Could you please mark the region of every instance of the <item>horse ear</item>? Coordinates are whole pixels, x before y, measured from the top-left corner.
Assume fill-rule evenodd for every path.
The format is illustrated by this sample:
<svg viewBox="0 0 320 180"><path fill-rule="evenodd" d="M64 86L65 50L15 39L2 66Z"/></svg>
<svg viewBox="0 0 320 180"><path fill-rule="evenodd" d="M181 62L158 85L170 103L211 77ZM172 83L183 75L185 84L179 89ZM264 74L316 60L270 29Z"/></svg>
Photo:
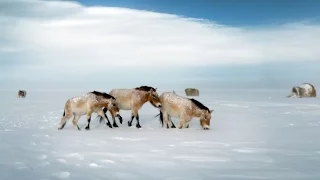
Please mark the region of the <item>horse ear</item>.
<svg viewBox="0 0 320 180"><path fill-rule="evenodd" d="M209 110L210 114L211 113L215 110Z"/></svg>

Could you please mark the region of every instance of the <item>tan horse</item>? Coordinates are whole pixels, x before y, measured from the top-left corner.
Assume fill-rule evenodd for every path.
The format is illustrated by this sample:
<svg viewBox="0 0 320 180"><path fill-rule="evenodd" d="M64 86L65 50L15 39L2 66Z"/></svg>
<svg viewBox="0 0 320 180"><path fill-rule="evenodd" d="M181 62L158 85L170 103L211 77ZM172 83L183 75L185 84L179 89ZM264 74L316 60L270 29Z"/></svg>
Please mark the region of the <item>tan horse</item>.
<svg viewBox="0 0 320 180"><path fill-rule="evenodd" d="M103 113L103 108L107 108L109 110L118 117L121 118L119 114L119 109L116 104L116 99L112 96L106 93L95 91L84 94L85 95L74 97L69 99L65 104L63 116L61 120L60 127L57 129L62 130L66 124L67 121L73 116L74 116L73 121L72 121L74 126L79 130L78 121L82 115L86 115L87 117L87 123L86 130L90 130L90 125L91 117L92 113L96 113L104 118L107 122L106 124L111 128L112 128L111 124L108 118L106 117L104 111ZM115 121L115 119L112 120Z"/></svg>
<svg viewBox="0 0 320 180"><path fill-rule="evenodd" d="M178 128L180 129L184 127L188 128L189 124L192 119L192 118L196 117L200 118L200 125L201 125L203 129L207 130L210 126L211 114L213 111L208 108L198 101L194 99L190 99L182 96L180 96L172 92L165 92L160 95L160 99L162 106L160 112L161 113L156 116L160 116L160 121L163 127L164 126L169 127L168 123L171 123L171 128L175 128L175 127L171 119L171 117L181 118L180 119Z"/></svg>
<svg viewBox="0 0 320 180"><path fill-rule="evenodd" d="M147 86L141 86L131 89L115 89L111 90L109 94L115 97L116 98L116 102L120 110L131 110L131 119L132 120L128 121L128 127L132 126L132 122L134 118L135 117L137 121L136 127L141 129L141 126L139 122L139 114L138 112L142 107L145 103L149 101L154 107L159 108L161 107L159 96L156 91L156 88L151 87ZM104 109L105 114L108 110L104 108Z"/></svg>

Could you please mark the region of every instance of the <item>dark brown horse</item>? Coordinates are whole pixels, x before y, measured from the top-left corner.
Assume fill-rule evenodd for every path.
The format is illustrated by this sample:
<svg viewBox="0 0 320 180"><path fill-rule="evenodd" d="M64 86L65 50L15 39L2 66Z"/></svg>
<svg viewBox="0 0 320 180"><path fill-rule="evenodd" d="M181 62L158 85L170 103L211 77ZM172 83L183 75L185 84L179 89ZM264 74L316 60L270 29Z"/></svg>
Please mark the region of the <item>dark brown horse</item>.
<svg viewBox="0 0 320 180"><path fill-rule="evenodd" d="M21 98L25 98L27 93L25 90L19 90L18 93L18 97Z"/></svg>

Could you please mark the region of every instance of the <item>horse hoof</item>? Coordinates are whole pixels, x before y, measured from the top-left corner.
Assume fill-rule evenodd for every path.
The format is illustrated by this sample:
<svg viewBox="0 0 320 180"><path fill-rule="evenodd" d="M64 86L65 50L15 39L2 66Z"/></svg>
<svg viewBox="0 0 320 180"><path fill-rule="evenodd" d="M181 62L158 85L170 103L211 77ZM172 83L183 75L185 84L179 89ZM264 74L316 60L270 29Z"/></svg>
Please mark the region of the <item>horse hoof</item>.
<svg viewBox="0 0 320 180"><path fill-rule="evenodd" d="M121 125L123 122L123 121L122 117L119 117L119 121Z"/></svg>
<svg viewBox="0 0 320 180"><path fill-rule="evenodd" d="M85 130L90 130L90 128L88 127L86 127Z"/></svg>
<svg viewBox="0 0 320 180"><path fill-rule="evenodd" d="M107 127L112 128L112 125L110 123L106 125L109 126Z"/></svg>
<svg viewBox="0 0 320 180"><path fill-rule="evenodd" d="M128 126L131 127L132 125L133 124L128 121Z"/></svg>
<svg viewBox="0 0 320 180"><path fill-rule="evenodd" d="M113 127L120 127L116 124L113 124Z"/></svg>
<svg viewBox="0 0 320 180"><path fill-rule="evenodd" d="M136 128L141 128L141 126L142 125L138 124L137 123Z"/></svg>

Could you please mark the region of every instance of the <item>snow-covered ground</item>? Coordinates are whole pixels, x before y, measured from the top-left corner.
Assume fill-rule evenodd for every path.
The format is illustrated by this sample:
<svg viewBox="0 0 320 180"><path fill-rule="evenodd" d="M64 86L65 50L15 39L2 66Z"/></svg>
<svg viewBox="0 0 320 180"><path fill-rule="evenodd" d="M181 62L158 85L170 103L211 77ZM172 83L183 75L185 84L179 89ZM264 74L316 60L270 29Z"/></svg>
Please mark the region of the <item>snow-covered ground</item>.
<svg viewBox="0 0 320 180"><path fill-rule="evenodd" d="M214 110L211 123L211 130L207 131L201 130L198 119L193 119L189 129L162 129L157 118L153 117L159 112L148 103L140 110L140 117L142 129L127 126L127 121L130 117L130 111L121 111L124 121L122 125L118 122L119 128L110 129L104 124L99 124L93 115L90 132L84 130L86 121L84 116L78 121L83 131L78 131L72 126L71 119L62 131L58 131L57 127L63 112L63 107L66 99L86 92L78 92L28 91L27 98L23 99L17 99L17 92L1 91L0 116L0 180L6 180L21 179L25 180L70 179L80 180L117 179L139 179L194 180L198 179L233 180L263 179L290 180L320 179L320 98L306 99L288 99L284 97L290 93L290 90L242 90L238 91L230 90L201 90L201 96L195 98ZM184 92L176 90L180 95ZM174 119L175 125L179 121Z"/></svg>

